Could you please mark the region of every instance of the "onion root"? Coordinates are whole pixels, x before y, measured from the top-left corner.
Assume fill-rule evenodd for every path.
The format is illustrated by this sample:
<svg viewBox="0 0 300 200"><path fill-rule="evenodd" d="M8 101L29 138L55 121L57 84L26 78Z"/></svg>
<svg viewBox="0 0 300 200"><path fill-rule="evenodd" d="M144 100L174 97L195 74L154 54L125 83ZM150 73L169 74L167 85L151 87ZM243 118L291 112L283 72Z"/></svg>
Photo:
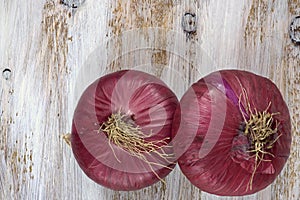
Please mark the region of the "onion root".
<svg viewBox="0 0 300 200"><path fill-rule="evenodd" d="M145 154L152 156L154 155L158 155L158 157L163 159L169 165L175 163L170 161L174 156L173 154L169 154L164 151L164 148L171 148L171 146L168 146L167 142L170 138L168 137L161 140L153 141L146 141L144 137L150 137L153 135L152 132L148 135L146 135L142 132L140 127L135 123L131 116L124 114L119 110L118 112L111 114L107 121L103 123L100 127L98 131L99 133L104 132L107 136L109 141L109 145L117 161L121 163L116 154L112 145L112 143L120 148L121 148L131 155L136 157L147 163L151 170L156 176L160 180L165 184L165 181L157 174L153 168L153 165L160 166L172 170L172 168L166 165L155 162L151 162L146 158Z"/></svg>
<svg viewBox="0 0 300 200"><path fill-rule="evenodd" d="M279 112L273 113L268 112L271 105L270 101L267 107L264 111L257 111L257 108L252 109L245 89L243 88L240 96L239 101L240 110L242 114L245 126L244 134L247 136L250 144L249 153L252 153L255 158L255 164L249 183L248 187L252 191L252 187L254 176L261 162L271 162L271 160L264 159L264 156L269 155L273 157L275 156L267 150L273 149L274 143L279 139L281 135L277 135L278 128L279 122L274 119L273 116L281 114ZM241 101L243 97L246 104L246 113L243 112Z"/></svg>

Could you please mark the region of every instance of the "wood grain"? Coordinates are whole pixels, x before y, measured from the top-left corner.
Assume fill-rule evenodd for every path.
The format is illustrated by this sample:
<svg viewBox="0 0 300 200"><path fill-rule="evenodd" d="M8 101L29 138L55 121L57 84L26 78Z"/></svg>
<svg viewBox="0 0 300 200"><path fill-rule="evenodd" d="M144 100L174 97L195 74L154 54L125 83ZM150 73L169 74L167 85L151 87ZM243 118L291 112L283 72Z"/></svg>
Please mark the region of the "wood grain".
<svg viewBox="0 0 300 200"><path fill-rule="evenodd" d="M229 0L225 1L211 0L187 0L183 1L163 0L156 1L150 0L87 0L77 8L69 8L58 0L28 1L24 2L4 0L0 9L0 73L7 67L12 71L11 77L7 80L0 75L0 199L167 199L279 199L300 199L300 48L289 40L289 25L294 16L300 15L300 0L251 0L247 1ZM87 85L101 75L124 68L134 68L149 72L164 80L175 92L179 99L191 84L208 73L218 69L235 68L248 70L268 77L275 82L280 89L290 109L293 139L290 158L283 171L273 184L257 194L236 198L214 196L201 191L190 184L177 167L166 179L167 184L158 183L142 190L131 192L116 192L97 185L84 174L76 163L71 150L62 139L63 134L70 132L73 112L79 97ZM185 34L180 23L185 12L196 13L197 32L190 34Z"/></svg>

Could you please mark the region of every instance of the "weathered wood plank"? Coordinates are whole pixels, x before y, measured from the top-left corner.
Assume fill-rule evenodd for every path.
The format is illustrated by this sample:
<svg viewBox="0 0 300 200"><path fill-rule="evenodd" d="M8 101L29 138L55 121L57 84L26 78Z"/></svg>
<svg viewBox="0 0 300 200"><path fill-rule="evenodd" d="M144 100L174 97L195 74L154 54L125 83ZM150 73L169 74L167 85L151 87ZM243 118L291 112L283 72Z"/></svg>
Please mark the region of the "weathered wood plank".
<svg viewBox="0 0 300 200"><path fill-rule="evenodd" d="M300 129L299 103L300 87L300 48L290 41L288 31L289 24L294 16L300 15L299 0L288 1L256 0L240 2L236 0L220 1L216 0L206 1L187 0L183 1L162 0L158 1L142 0L87 0L77 8L69 8L55 0L46 0L38 2L31 0L21 4L17 1L4 1L0 9L0 73L7 67L12 71L10 79L0 78L0 199L300 199ZM204 75L217 69L232 68L246 69L271 78L280 88L290 109L293 126L293 140L291 156L282 173L271 186L256 194L240 198L219 197L202 192L190 184L177 167L166 179L167 185L159 183L139 191L129 192L116 192L97 185L84 175L78 166L69 147L62 141L62 135L70 131L73 112L79 97L87 85L102 74L125 68L134 68L147 71L163 79L176 93L180 98L189 85ZM195 13L197 20L197 32L188 35L184 32L181 25L182 17L186 12Z"/></svg>

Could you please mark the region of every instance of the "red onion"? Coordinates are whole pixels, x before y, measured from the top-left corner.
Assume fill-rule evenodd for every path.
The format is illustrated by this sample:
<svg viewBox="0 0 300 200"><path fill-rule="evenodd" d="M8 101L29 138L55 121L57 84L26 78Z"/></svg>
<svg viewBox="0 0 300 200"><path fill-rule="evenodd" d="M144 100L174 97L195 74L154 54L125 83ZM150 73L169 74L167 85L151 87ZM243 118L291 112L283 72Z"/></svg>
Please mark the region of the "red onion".
<svg viewBox="0 0 300 200"><path fill-rule="evenodd" d="M291 137L291 125L289 111L276 85L266 78L245 71L233 70L221 70L208 75L192 85L180 101L180 106L176 111L174 118L173 134L176 134L177 139L174 143L177 155L183 153L178 162L183 173L193 184L202 190L212 194L228 196L237 196L251 194L263 189L273 182L284 166L290 153Z"/></svg>
<svg viewBox="0 0 300 200"><path fill-rule="evenodd" d="M174 156L172 148L168 144L171 139L172 122L174 113L178 103L176 96L161 80L151 75L139 71L129 70L123 70L103 76L91 84L84 92L81 97L74 113L71 138L71 144L74 155L80 166L87 176L96 182L106 187L116 190L136 190L150 185L160 180L170 173L174 166Z"/></svg>

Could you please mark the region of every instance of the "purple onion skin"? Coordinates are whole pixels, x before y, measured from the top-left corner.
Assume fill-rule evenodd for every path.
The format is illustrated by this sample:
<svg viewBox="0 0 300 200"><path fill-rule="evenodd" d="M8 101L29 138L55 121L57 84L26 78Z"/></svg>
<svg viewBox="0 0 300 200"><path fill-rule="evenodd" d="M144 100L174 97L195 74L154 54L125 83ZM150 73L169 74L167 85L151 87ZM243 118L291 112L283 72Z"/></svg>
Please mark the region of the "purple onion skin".
<svg viewBox="0 0 300 200"><path fill-rule="evenodd" d="M102 132L98 132L100 125L107 120L110 115L120 110L129 115L136 124L142 128L142 131L149 134L152 129L153 133L150 137L145 138L146 141L156 141L168 138L165 142L170 142L171 138L172 123L175 110L179 103L174 93L159 79L151 75L139 71L129 70L123 70L103 76L90 85L84 92L81 97L74 113L71 138L71 144L74 155L79 165L86 175L99 184L108 188L115 190L127 191L136 190L152 185L160 180L157 175L162 179L168 175L176 164L165 163L158 158L153 160L169 168L154 166L152 170L147 163L129 154L124 150L112 143L114 150L121 162L118 162L112 150L109 146L107 136ZM132 94L128 93L132 90Z"/></svg>
<svg viewBox="0 0 300 200"><path fill-rule="evenodd" d="M239 196L253 194L265 188L272 183L282 170L290 154L291 136L291 125L289 111L287 106L283 99L279 90L274 83L268 79L254 74L250 72L237 70L221 70L208 75L192 85L182 98L178 107L175 113L173 131L173 137L180 136L179 140L190 139L191 143L186 146L187 142L177 143L175 147L177 153L182 149L187 149L178 162L183 174L196 186L200 189L206 192L222 196ZM265 155L264 159L271 160L261 162L254 174L251 190L249 185L255 166L255 157L249 151L250 142L248 137L244 133L244 117L249 120L249 112L247 112L247 106L250 101L251 108L262 112L271 104L267 111L270 113L281 113L272 117L279 123L277 132L274 137L281 135L278 139L268 151L270 155ZM244 88L248 97L248 101L241 99L242 89ZM191 140L189 134L193 132L197 133Z"/></svg>

